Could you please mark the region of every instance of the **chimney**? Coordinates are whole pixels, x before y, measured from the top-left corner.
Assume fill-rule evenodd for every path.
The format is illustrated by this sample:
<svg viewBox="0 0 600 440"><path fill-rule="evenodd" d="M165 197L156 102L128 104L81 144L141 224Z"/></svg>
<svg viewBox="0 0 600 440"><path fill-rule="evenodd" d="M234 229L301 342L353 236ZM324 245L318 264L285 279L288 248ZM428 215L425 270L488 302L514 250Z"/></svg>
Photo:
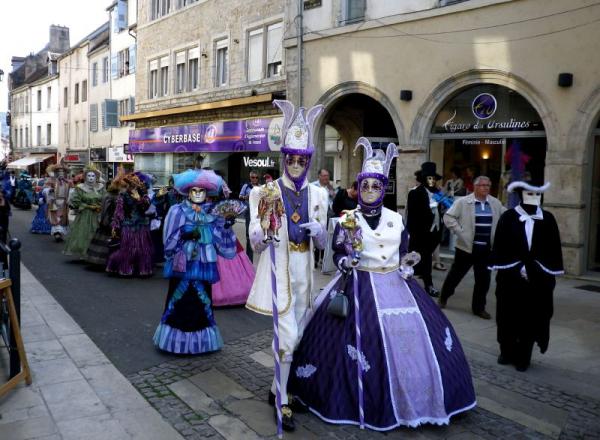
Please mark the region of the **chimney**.
<svg viewBox="0 0 600 440"><path fill-rule="evenodd" d="M66 52L70 47L70 43L69 28L64 26L52 25L50 27L50 35L48 48L51 52L62 53Z"/></svg>

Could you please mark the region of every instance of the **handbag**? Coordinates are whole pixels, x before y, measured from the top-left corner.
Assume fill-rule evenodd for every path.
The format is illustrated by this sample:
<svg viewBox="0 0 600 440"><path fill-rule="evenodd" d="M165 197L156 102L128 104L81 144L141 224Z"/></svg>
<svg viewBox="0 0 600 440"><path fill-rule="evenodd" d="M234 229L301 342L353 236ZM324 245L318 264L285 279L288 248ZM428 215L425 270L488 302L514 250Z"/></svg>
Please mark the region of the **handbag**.
<svg viewBox="0 0 600 440"><path fill-rule="evenodd" d="M331 299L327 307L327 312L331 315L340 318L346 318L348 315L348 308L349 306L348 299L344 292L349 278L349 274L344 274L339 285L335 290Z"/></svg>

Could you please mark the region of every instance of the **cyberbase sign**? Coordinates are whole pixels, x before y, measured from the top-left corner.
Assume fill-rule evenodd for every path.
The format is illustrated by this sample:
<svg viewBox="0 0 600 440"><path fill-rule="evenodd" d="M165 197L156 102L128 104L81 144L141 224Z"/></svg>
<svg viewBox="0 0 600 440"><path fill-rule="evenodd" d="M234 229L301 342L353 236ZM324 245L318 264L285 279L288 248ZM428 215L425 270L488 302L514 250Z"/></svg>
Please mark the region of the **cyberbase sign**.
<svg viewBox="0 0 600 440"><path fill-rule="evenodd" d="M144 153L224 152L260 152L279 151L282 140L282 128L283 118L278 117L274 118L261 118L177 126L168 126L130 131L129 152L133 154Z"/></svg>

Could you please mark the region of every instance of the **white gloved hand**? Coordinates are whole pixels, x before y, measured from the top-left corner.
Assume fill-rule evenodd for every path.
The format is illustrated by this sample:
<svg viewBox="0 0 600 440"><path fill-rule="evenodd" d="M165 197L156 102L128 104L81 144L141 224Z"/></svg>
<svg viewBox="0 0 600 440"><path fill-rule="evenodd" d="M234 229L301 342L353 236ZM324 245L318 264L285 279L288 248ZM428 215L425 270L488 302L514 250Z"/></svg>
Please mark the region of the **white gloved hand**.
<svg viewBox="0 0 600 440"><path fill-rule="evenodd" d="M528 276L527 271L525 266L524 264L520 270L520 273L523 279L528 280Z"/></svg>
<svg viewBox="0 0 600 440"><path fill-rule="evenodd" d="M316 221L310 221L306 223L304 223L299 225L299 227L307 230L310 237L315 237L319 235L322 231L323 229L320 223Z"/></svg>
<svg viewBox="0 0 600 440"><path fill-rule="evenodd" d="M338 262L338 269L343 272L347 272L351 271L353 267L351 263L351 261L349 257L342 257Z"/></svg>
<svg viewBox="0 0 600 440"><path fill-rule="evenodd" d="M405 280L411 278L414 274L414 270L413 266L403 265L401 265L400 269L400 273L401 275Z"/></svg>

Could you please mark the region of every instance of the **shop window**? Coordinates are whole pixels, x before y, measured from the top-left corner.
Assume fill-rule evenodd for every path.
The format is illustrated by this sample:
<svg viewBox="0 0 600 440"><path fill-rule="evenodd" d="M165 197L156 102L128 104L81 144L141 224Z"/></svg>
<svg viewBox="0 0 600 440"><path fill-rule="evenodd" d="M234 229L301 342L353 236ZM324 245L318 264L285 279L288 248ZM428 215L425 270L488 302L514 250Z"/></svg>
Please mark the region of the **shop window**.
<svg viewBox="0 0 600 440"><path fill-rule="evenodd" d="M172 155L161 153L156 154L150 153L146 153L142 154L135 154L134 159L135 163L134 168L137 170L142 170L153 175L157 179L156 186L167 185L169 176L172 174L170 164L170 159Z"/></svg>
<svg viewBox="0 0 600 440"><path fill-rule="evenodd" d="M492 181L491 193L509 206L515 203L505 190L506 185L512 180L530 177L543 180L546 154L546 141L544 127L540 117L536 111L525 98L513 90L497 85L482 84L466 89L452 97L436 116L432 129L430 148L430 159L436 162L444 177L444 182L451 177L451 169L457 168L468 192L473 192L473 179L479 175L487 175Z"/></svg>

